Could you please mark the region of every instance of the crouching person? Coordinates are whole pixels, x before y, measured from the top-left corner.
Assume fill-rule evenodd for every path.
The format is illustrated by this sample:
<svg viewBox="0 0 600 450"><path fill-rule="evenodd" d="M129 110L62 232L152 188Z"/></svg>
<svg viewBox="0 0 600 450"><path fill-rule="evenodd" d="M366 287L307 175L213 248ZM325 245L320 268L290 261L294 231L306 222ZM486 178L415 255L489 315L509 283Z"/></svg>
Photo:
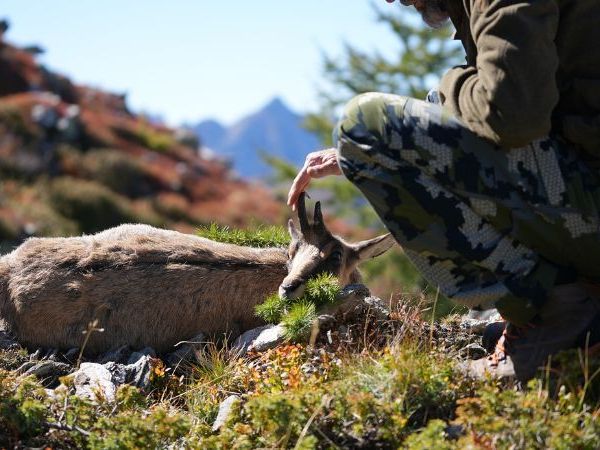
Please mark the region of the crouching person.
<svg viewBox="0 0 600 450"><path fill-rule="evenodd" d="M587 42L600 40L600 30L592 19L600 14L600 3L593 0L470 0L402 0L416 7L429 24L450 16L467 53L467 65L451 69L441 80L438 105L389 94L367 93L350 100L335 131L337 148L309 154L291 189L288 203L293 204L312 178L343 173L362 192L422 275L450 298L475 310L496 307L509 324L491 357L470 363L466 369L472 376L513 375L523 382L531 378L553 353L573 347L592 347L600 342L600 114L600 54Z"/></svg>

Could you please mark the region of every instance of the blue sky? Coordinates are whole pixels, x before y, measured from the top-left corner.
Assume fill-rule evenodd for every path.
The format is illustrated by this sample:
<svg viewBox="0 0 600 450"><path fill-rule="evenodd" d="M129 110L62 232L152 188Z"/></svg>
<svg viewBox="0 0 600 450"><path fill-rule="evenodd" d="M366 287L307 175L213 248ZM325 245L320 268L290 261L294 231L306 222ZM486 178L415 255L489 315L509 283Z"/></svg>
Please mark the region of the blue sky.
<svg viewBox="0 0 600 450"><path fill-rule="evenodd" d="M280 96L297 111L308 111L317 104L316 89L321 79L321 50L333 55L340 54L344 40L364 49L378 49L388 54L397 50L395 41L384 27L375 23L371 3L367 0L308 0L292 2L269 0L252 1L194 0L56 0L48 1L2 0L0 16L8 17L12 24L8 39L19 44L39 43L48 50L41 61L79 82L129 94L129 103L136 110L160 114L172 124L212 117L228 122L254 110L275 96ZM384 0L374 0L382 8L400 8L397 4L388 5Z"/></svg>

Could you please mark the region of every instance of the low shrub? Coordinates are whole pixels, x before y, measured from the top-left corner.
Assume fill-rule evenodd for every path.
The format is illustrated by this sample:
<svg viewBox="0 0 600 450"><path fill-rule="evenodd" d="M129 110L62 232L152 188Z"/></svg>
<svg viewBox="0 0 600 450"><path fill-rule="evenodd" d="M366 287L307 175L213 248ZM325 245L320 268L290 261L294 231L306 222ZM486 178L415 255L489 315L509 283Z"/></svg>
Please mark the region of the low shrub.
<svg viewBox="0 0 600 450"><path fill-rule="evenodd" d="M206 439L210 444L230 448L254 448L258 447L273 448L397 448L409 436L423 427L432 419L439 418L438 429L453 417L457 400L472 394L472 383L453 371L449 361L429 352L424 352L411 345L406 344L378 354L351 357L343 362L342 368L336 367L329 376L307 375L312 371L305 369L315 357L295 345L295 352L287 351L294 364L273 364L274 370L262 370L257 375L256 390L249 394L248 399L234 419L228 423L219 436Z"/></svg>
<svg viewBox="0 0 600 450"><path fill-rule="evenodd" d="M287 302L279 296L280 295L276 293L269 296L263 303L256 306L255 311L256 315L267 323L275 324L281 321L285 313L287 306Z"/></svg>
<svg viewBox="0 0 600 450"><path fill-rule="evenodd" d="M525 392L518 392L514 390L501 390L491 384L477 391L477 396L460 400L455 423L464 427L465 435L457 443L458 448L463 448L476 446L501 449L523 448L542 449L550 448L557 449L593 449L600 448L600 423L597 419L598 412L590 409L581 403L575 393L562 389L555 399L549 398L548 391L543 388L543 381L535 380L529 383L529 389Z"/></svg>
<svg viewBox="0 0 600 450"><path fill-rule="evenodd" d="M152 194L154 190L150 179L140 163L135 159L121 151L108 149L91 150L83 156L82 161L83 168L89 178L98 182L113 191L128 197L136 198Z"/></svg>
<svg viewBox="0 0 600 450"><path fill-rule="evenodd" d="M28 442L42 433L44 423L49 416L49 412L45 404L46 396L44 389L31 378L19 378L8 372L0 369L0 447L12 448L19 442Z"/></svg>
<svg viewBox="0 0 600 450"><path fill-rule="evenodd" d="M78 224L79 232L86 233L92 233L124 223L147 222L146 218L135 213L127 199L116 194L104 186L92 181L87 181L66 177L61 177L52 181L49 187L48 198L52 208L68 219Z"/></svg>
<svg viewBox="0 0 600 450"><path fill-rule="evenodd" d="M137 143L151 150L162 153L166 152L177 144L175 137L170 133L157 130L147 123L139 122L134 128L119 128L117 131L120 135Z"/></svg>

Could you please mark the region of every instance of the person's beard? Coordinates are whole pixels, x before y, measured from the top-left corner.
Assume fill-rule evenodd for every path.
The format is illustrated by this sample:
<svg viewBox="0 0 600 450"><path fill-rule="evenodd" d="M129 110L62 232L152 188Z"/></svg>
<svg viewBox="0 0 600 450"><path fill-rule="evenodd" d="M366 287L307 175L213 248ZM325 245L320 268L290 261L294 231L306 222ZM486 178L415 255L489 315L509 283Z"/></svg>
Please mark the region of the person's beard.
<svg viewBox="0 0 600 450"><path fill-rule="evenodd" d="M440 28L448 20L449 16L446 7L446 0L425 0L425 7L423 11L419 11L425 23L433 28ZM400 0L401 3L405 5L413 5L414 0Z"/></svg>

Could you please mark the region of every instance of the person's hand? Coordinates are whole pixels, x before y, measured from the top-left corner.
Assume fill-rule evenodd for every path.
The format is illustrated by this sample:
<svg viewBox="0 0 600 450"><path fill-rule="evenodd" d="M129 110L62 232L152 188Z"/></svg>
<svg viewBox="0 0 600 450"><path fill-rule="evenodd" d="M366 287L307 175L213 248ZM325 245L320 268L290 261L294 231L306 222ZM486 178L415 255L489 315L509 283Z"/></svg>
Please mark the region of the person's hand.
<svg viewBox="0 0 600 450"><path fill-rule="evenodd" d="M298 199L301 193L305 191L313 178L320 178L332 175L341 175L342 173L337 160L336 153L336 149L332 148L308 154L305 161L304 165L294 180L289 192L287 203L295 212Z"/></svg>

